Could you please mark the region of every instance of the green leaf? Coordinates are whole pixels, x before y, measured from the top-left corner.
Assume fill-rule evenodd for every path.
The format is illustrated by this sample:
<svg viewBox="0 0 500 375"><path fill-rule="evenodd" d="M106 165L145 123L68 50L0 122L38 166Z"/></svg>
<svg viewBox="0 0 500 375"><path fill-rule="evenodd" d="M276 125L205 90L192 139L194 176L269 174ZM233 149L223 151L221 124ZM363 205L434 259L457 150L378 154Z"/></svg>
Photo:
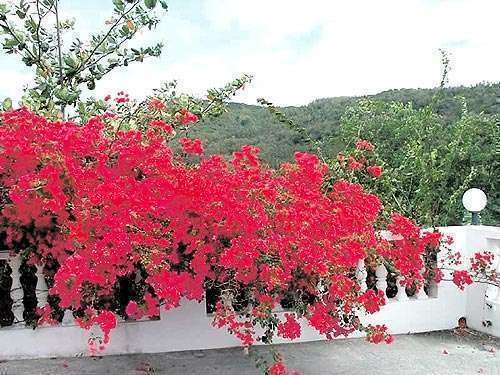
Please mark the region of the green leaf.
<svg viewBox="0 0 500 375"><path fill-rule="evenodd" d="M21 19L24 19L26 15L26 13L19 9L19 10L16 11L17 16Z"/></svg>
<svg viewBox="0 0 500 375"><path fill-rule="evenodd" d="M3 100L2 106L4 111L8 111L8 110L12 109L12 100L11 98L7 98Z"/></svg>
<svg viewBox="0 0 500 375"><path fill-rule="evenodd" d="M72 68L76 68L78 65L77 61L71 56L69 55L65 55L63 58L64 61L66 65Z"/></svg>
<svg viewBox="0 0 500 375"><path fill-rule="evenodd" d="M66 101L69 95L68 92L69 91L65 88L59 88L53 91L56 98L62 101Z"/></svg>
<svg viewBox="0 0 500 375"><path fill-rule="evenodd" d="M150 9L154 9L157 3L157 0L145 0L144 2L146 7Z"/></svg>
<svg viewBox="0 0 500 375"><path fill-rule="evenodd" d="M18 45L19 43L16 38L12 38L10 39L5 39L4 44L4 48L9 49L14 47Z"/></svg>
<svg viewBox="0 0 500 375"><path fill-rule="evenodd" d="M164 10L168 10L168 6L166 1L164 0L160 0L160 3L162 7Z"/></svg>
<svg viewBox="0 0 500 375"><path fill-rule="evenodd" d="M125 4L123 0L113 0L113 4L115 7L117 11L122 12L125 8Z"/></svg>

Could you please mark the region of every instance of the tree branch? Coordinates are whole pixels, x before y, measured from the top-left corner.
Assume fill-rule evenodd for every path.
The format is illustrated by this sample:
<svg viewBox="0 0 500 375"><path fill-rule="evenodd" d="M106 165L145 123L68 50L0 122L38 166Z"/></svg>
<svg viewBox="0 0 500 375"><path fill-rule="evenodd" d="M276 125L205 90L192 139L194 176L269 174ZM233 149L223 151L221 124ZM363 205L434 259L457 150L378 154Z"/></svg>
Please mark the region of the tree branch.
<svg viewBox="0 0 500 375"><path fill-rule="evenodd" d="M82 62L81 67L73 74L76 75L86 69L86 65L97 51L102 44L106 41L113 31L128 14L139 4L139 0L136 0L129 9L125 12L121 14L121 15L110 28L104 36L96 45L92 50L87 58Z"/></svg>
<svg viewBox="0 0 500 375"><path fill-rule="evenodd" d="M58 56L59 74L59 81L62 86L63 81L62 60L62 47L60 33L60 27L58 9L58 0L54 0L56 1L54 2L55 8L56 26L57 38ZM64 120L65 118L65 103L61 104L62 119Z"/></svg>

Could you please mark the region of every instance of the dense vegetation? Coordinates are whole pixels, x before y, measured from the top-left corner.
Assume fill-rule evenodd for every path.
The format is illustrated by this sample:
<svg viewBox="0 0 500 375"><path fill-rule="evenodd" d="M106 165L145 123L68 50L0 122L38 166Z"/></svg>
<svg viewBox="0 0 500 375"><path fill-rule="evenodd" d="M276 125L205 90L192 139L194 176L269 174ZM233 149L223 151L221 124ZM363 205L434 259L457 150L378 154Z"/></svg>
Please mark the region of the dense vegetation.
<svg viewBox="0 0 500 375"><path fill-rule="evenodd" d="M273 165L293 159L293 151L307 149L306 143L296 133L278 124L268 112L260 106L234 103L230 105L228 112L219 118L206 120L191 134L206 140L206 148L208 153L220 153L228 156L243 145L248 144L256 145L262 148L262 157ZM286 107L282 110L291 118L308 129L313 138L323 140L326 144L326 148L330 153L335 154L342 149L341 144L337 138L341 121L347 108L357 104L362 97L336 97L316 100L307 105L298 107ZM466 100L469 111L477 113L481 112L492 115L500 115L500 84L481 84L471 87L457 87L445 89L436 109L448 122L461 116L462 103L458 98L462 97ZM391 102L412 103L415 109L420 109L431 104L437 89L403 89L385 91L375 95L365 97L376 101Z"/></svg>
<svg viewBox="0 0 500 375"><path fill-rule="evenodd" d="M385 170L385 178L372 187L375 192L385 198L387 204L426 225L452 225L461 224L464 214L460 199L463 192L469 187L476 186L485 190L489 198L488 208L483 214L483 223L496 224L500 223L499 184L499 148L500 84L482 84L471 87L461 87L441 89L415 89L393 90L367 97L343 97L317 100L306 106L278 109L304 129L311 138L319 143L329 161L334 161L338 152L351 148L355 140L362 136L378 145L377 152ZM229 112L217 119L209 120L194 130L194 135L207 140L207 152L228 155L245 143L261 146L264 158L273 166L289 160L295 150L310 150L310 144L299 133L278 122L274 116L262 107L239 104L232 104Z"/></svg>

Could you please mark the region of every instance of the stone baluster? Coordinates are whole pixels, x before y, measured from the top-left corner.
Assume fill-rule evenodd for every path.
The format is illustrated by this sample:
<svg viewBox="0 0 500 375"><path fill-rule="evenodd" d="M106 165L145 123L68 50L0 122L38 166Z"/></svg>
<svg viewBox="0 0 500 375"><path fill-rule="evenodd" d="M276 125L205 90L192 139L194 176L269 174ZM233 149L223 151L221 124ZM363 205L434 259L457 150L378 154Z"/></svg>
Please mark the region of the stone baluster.
<svg viewBox="0 0 500 375"><path fill-rule="evenodd" d="M388 272L385 266L386 265L380 264L376 269L376 275L377 279L376 282L376 286L377 290L379 290L383 291L383 292L386 297L387 283L387 278Z"/></svg>
<svg viewBox="0 0 500 375"><path fill-rule="evenodd" d="M21 258L18 256L8 258L8 263L12 271L11 274L12 283L11 290L10 294L13 302L12 311L15 318L14 323L18 322L22 322L24 319L23 314L24 310L23 299L24 294L20 280L20 273L19 269L21 265Z"/></svg>
<svg viewBox="0 0 500 375"><path fill-rule="evenodd" d="M424 289L424 283L422 283L422 284L418 290L415 295L415 298L419 300L423 300L428 299L428 297Z"/></svg>
<svg viewBox="0 0 500 375"><path fill-rule="evenodd" d="M428 297L425 291L425 277L424 279L423 277L422 282L419 288L416 292L415 294L415 298L419 300L423 300L428 299ZM421 274L424 275L425 273L425 265L421 271Z"/></svg>
<svg viewBox="0 0 500 375"><path fill-rule="evenodd" d="M36 289L37 305L38 307L42 307L46 305L47 304L48 288L45 278L43 274L43 265L39 265L38 264L36 273L37 279Z"/></svg>
<svg viewBox="0 0 500 375"><path fill-rule="evenodd" d="M65 326L70 326L75 324L75 321L73 316L73 312L70 310L66 310L65 309L64 314L62 321L62 325Z"/></svg>
<svg viewBox="0 0 500 375"><path fill-rule="evenodd" d="M366 279L367 277L367 272L365 264L364 259L361 259L358 263L356 271L356 277L361 288L361 292L365 292L367 289Z"/></svg>
<svg viewBox="0 0 500 375"><path fill-rule="evenodd" d="M406 288L402 285L401 284L402 278L403 280L402 276L398 276L396 280L397 291L397 295L395 297L396 300L399 301L406 301L409 299L406 293Z"/></svg>

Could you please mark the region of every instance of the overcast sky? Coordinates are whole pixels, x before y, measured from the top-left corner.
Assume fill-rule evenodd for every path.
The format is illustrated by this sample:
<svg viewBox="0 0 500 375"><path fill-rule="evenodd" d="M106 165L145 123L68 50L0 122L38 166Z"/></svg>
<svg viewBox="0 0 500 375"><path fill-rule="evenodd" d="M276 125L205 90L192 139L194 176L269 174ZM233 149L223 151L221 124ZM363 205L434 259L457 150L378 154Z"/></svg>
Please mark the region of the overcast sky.
<svg viewBox="0 0 500 375"><path fill-rule="evenodd" d="M143 95L163 81L177 79L184 90L193 93L202 93L207 87L218 87L242 73L255 74L255 81L237 100L253 104L258 96L283 105L300 105L322 97L370 94L393 88L433 87L439 82L440 68L439 48L446 48L452 54L453 66L449 84L456 85L500 80L500 21L500 0L244 0L169 0L170 10L156 31L140 36L144 42L163 41L166 45L163 57L128 68L125 72L115 74L100 82L99 96L122 89L136 95ZM89 31L101 29L111 8L111 0L61 0L63 11L68 17L76 19L80 36ZM0 97L10 96L18 97L23 82L29 81L30 71L23 68L15 57L3 54L0 57Z"/></svg>

